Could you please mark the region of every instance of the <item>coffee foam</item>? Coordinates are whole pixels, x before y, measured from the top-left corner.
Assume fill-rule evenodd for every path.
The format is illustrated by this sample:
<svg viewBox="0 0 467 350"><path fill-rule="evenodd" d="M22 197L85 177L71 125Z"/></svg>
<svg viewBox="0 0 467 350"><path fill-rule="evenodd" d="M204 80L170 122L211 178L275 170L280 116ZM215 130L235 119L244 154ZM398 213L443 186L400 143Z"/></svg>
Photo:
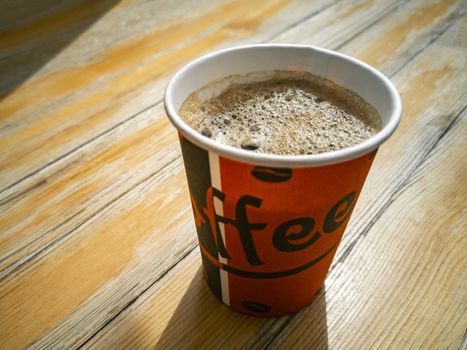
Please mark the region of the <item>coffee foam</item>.
<svg viewBox="0 0 467 350"><path fill-rule="evenodd" d="M186 123L205 136L224 144L257 152L282 155L299 154L315 154L349 147L359 143L375 134L381 127L381 122L376 110L356 94L331 81L306 72L283 71L254 72L244 76L236 75L210 83L189 96L180 109L179 114Z"/></svg>

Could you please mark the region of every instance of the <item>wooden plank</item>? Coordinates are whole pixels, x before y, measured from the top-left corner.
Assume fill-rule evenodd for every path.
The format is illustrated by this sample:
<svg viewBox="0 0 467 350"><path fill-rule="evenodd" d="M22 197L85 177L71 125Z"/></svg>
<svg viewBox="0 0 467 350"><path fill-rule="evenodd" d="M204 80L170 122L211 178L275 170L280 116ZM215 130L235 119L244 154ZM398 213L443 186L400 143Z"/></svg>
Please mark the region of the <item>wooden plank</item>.
<svg viewBox="0 0 467 350"><path fill-rule="evenodd" d="M355 56L371 65L380 67L382 71L389 75L395 72L403 66L409 57L414 57L427 45L445 32L454 22L467 14L467 3L463 1L411 1L405 6L399 7L390 15L390 19L375 24L367 34L365 38L361 35L339 49L344 53ZM407 13L412 14L407 17Z"/></svg>
<svg viewBox="0 0 467 350"><path fill-rule="evenodd" d="M5 209L5 218L0 220L0 227L3 231L0 247L3 252L0 262L0 281L13 271L24 266L43 254L44 247L55 245L60 237L65 237L78 225L115 199L158 170L155 166L159 159L163 160L160 165L175 157L174 149L163 146L173 129L166 127L168 123L158 119L165 117L160 104L120 126L116 132L112 131L67 157L3 193L3 198L0 203ZM347 17L357 22L367 17L370 10L372 18L382 17L395 6L398 2L386 2L386 7L377 3L367 7L359 7L365 12L351 11L352 15ZM332 24L341 26L342 12L338 3L326 9L337 16ZM341 36L341 44L357 33L359 28L354 27ZM105 161L108 163L104 171L100 171L92 177L86 175ZM169 142L172 146L176 142L174 138ZM354 7L345 7L348 13ZM142 124L148 127L141 130ZM107 154L113 154L111 160ZM44 202L49 203L44 209ZM52 218L50 212L56 213ZM136 153L142 156L133 157ZM131 134L126 138L127 133Z"/></svg>
<svg viewBox="0 0 467 350"><path fill-rule="evenodd" d="M152 282L167 266L164 266L164 268L153 270L152 266L148 263L147 269L145 271L147 278L142 280L135 289L127 279L125 283L121 282L122 286L117 282L111 286L119 285L117 295L113 294L113 296L106 302L101 300L109 298L108 295L99 299L89 299L89 301L77 311L70 316L66 317L58 327L50 331L38 344L49 344L53 341L62 341L67 344L76 344L83 340L86 336L82 334L70 333L68 338L64 339L63 336L64 330L69 329L77 328L73 325L80 324L85 325L84 330L84 334L92 334L92 330L106 322L104 321L118 312L119 308L123 307L130 299L128 296L134 296ZM102 221L100 221L101 215L96 218L94 218L86 229L82 231L78 230L76 234L78 235L82 234L81 239L85 236L96 233L101 235L101 231L95 232L97 227L98 228L102 226ZM85 302L83 299L71 297L66 301L70 303L64 309L60 311L60 315L57 315L55 320L60 319L76 308L81 303ZM52 308L51 310L40 310L45 306L39 302L39 304L31 314L33 315L37 312L44 312L49 315L57 311ZM44 267L48 264L44 263L39 266L35 266L39 269L31 269L30 273L34 274L40 271L52 271ZM98 288L91 292L87 289L89 285L83 287L85 290L84 295L92 295L92 293L99 293L100 284L94 287ZM118 212L123 204L119 202L107 210L106 213L114 211ZM66 252L73 249L73 244L77 244L78 240L75 240L71 243L61 248ZM187 214L184 218L186 224L180 226L182 231L184 227L188 227L191 223L190 215ZM188 236L179 236L178 239L182 242L188 238L184 237L194 237L192 231L186 232ZM34 301L41 300L48 300L46 299L41 299L44 297L48 299L49 295L45 296L44 294L39 293L38 298ZM60 256L60 254L47 257L47 262L54 261L54 259ZM94 307L98 304L97 300L100 302L103 309L96 311ZM62 290L62 298L68 297L68 289ZM91 243L87 246L91 251L95 249L91 241ZM143 216L136 215L133 220L140 221L139 217L144 217L145 213ZM68 272L70 278L72 279L76 277L72 272ZM44 284L38 284L37 288L47 283L47 281L43 281ZM422 99L421 103L427 103L427 100ZM157 250L151 253L155 255L157 254ZM114 289L108 289L107 291L112 291L115 293ZM187 250L181 249L182 254ZM97 267L100 262L96 259ZM137 228L134 232L140 232ZM28 272L25 276L31 276ZM68 274L63 271L64 276ZM122 266L116 270L121 270ZM93 271L84 269L83 271ZM122 303L118 304L119 299ZM37 333L41 332L36 329ZM128 284L128 288L124 287ZM127 291L131 289L131 293ZM429 78L434 80L434 77ZM112 283L110 282L102 282L105 283ZM33 293L37 293L37 289L36 292L32 291ZM28 338L33 340L33 337ZM41 329L47 329L46 328L39 328ZM184 249L187 249L186 245ZM177 257L176 253L174 257ZM104 291L102 295L105 295ZM49 308L48 304L46 308ZM115 310L110 312L109 310ZM97 303L94 305L93 302Z"/></svg>
<svg viewBox="0 0 467 350"><path fill-rule="evenodd" d="M78 315L79 313L72 315L77 317L73 320L76 322L72 322L69 320L73 319L73 317L65 319L63 322L60 326L64 328L57 327L57 329L53 330L49 334L55 335L57 339L60 339L59 335L58 334L68 327L71 327L67 329L69 329L72 327L71 325L81 324L76 320L81 320L82 324L86 324L87 326L87 322L92 321L92 318L99 317L101 313L102 315L102 310L96 311L92 308L96 305L92 305L91 301L89 304L90 304L88 311L92 309L94 313L90 313L89 318L82 318L82 314ZM89 225L94 224L92 225L96 225L96 228L100 226L102 222L98 220L100 217L97 218L93 219L93 220ZM115 300L119 300L120 295L113 298L116 298L111 300L108 305L114 304ZM112 208L112 210L116 210L118 213L118 210L123 210L121 209L115 209L118 208L122 208L118 206L122 203L119 202L117 205ZM73 304L70 309L73 309L74 305L79 304L80 300L76 301L71 301L71 304ZM66 252L67 249L72 249L73 245L73 244L65 246L64 248ZM434 79L435 78L437 78L435 76L431 76L427 78L428 83ZM39 271L43 268L45 268L43 264L38 270L34 270L30 273L35 273ZM190 215L187 214L185 220L191 224L191 219L189 219ZM62 296L63 298L67 298L67 289L65 289ZM91 227L87 227L88 233L92 231L91 230L95 229L95 227L89 226ZM61 255L56 255L52 257L47 261L54 261L54 257L56 258L60 256ZM182 178L178 178L179 184L183 184L184 182ZM41 295L39 290L39 292L38 299L35 300L42 300L41 298L45 295ZM428 97L432 96L434 92L432 91L428 91ZM113 285L114 289L108 289L114 291L116 285L119 287L117 289L122 287L118 284ZM92 244L87 247L92 251L94 249ZM92 272L92 269L87 268L89 269L85 269L82 271ZM426 104L428 100L424 99L420 100L426 105ZM77 278L77 276L73 276L73 272L71 272L69 276L75 278ZM438 125L440 131L441 129L442 131L443 124L442 125ZM455 72L453 73L446 73L446 76L449 76L449 74L455 74ZM442 82L445 77L443 74L441 77ZM123 300L126 302L132 298L128 298ZM140 229L136 228L135 232L139 232ZM153 277L158 275L157 274L153 275L151 275L151 278L155 278ZM146 214L142 214L141 218L144 218ZM40 310L40 306L39 308L36 307L35 311ZM135 218L140 218L140 216L136 215L135 214ZM415 94L415 92L411 90L411 94ZM185 238L183 237L177 239L183 240ZM160 270L156 272L160 275ZM409 93L408 98L412 97ZM97 322L92 325L100 324ZM111 310L110 306L108 307L110 308L106 310ZM175 186L176 187L178 186L178 182ZM190 235L194 234L191 231ZM45 338L50 341L50 338ZM49 314L53 312L54 311L50 311ZM163 186L166 186L165 182ZM77 241L75 239L75 245ZM32 313L33 316L36 313ZM65 310L64 315L67 311ZM110 210L109 212L105 212L107 213L111 212ZM32 295L38 295L36 294L32 293L34 294ZM74 336L79 337L79 336L74 335ZM45 340L43 344L46 343ZM450 109L453 106L451 105ZM183 226L180 227L183 229ZM48 280L47 281L42 283L46 283ZM443 96L444 92L441 96ZM418 95L414 95L415 97ZM136 293L133 295L137 295ZM184 204L188 205L187 203ZM148 272L152 273L151 271ZM121 266L120 269L122 269ZM66 275L66 274L67 273L63 274ZM128 282L128 281L129 280L125 281ZM142 289L138 290L141 291L141 290ZM63 302L66 303L66 302L67 301ZM46 306L49 307L49 305ZM450 103L453 101L449 102ZM72 287L67 287L70 288ZM70 321L69 323L67 322ZM37 343L40 344L42 343Z"/></svg>
<svg viewBox="0 0 467 350"><path fill-rule="evenodd" d="M200 253L196 250L191 253L157 284L150 288L144 298L139 299L122 313L112 324L112 328L106 328L85 344L84 349L95 348L123 349L134 348L175 349L179 348L192 349L202 348L207 349L239 349L252 337L254 337L258 329L269 321L265 319L250 317L234 311L219 302L208 288L202 274Z"/></svg>
<svg viewBox="0 0 467 350"><path fill-rule="evenodd" d="M204 8L202 2L185 1L177 6L186 9L182 13L170 6L159 7L152 4L153 12L159 9L162 13L155 17L156 25L151 17L145 19L146 29L140 34L122 38L115 42L101 41L100 27L112 37L122 15L127 9L122 9L112 17L104 17L105 25L94 25L76 45L71 45L46 67L58 66L33 77L0 100L0 189L8 188L57 158L64 155L120 122L161 100L168 77L175 69L192 58L214 48L241 42L256 42L271 36L326 5L332 0L307 2L301 1L290 4L290 0L256 0L252 1L240 0L208 7ZM145 6L134 6L131 18L144 18L150 3ZM92 50L100 45L104 50ZM86 49L91 42L91 50ZM186 12L191 15L182 17ZM16 76L17 72L13 71L12 76Z"/></svg>
<svg viewBox="0 0 467 350"><path fill-rule="evenodd" d="M29 344L43 332L62 320L59 328L75 332L72 344L81 340L83 330L88 332L105 323L105 319L117 312L155 280L153 276L161 276L173 263L173 256L178 259L194 246L196 237L192 224L192 215L180 158L166 167L167 171L156 175L123 196L89 222L84 224L62 245L62 249L56 250L35 264L35 268L29 270L2 286L0 293L1 324L0 335L2 347L20 348ZM62 319L78 307L82 313L71 325ZM99 304L107 310L103 313L94 308ZM75 327L78 323L84 327Z"/></svg>
<svg viewBox="0 0 467 350"><path fill-rule="evenodd" d="M328 8L317 16L311 18L274 39L275 42L284 42L315 45L339 51L356 57L378 68L388 75L392 75L423 48L446 30L449 25L466 14L467 10L467 5L466 1L452 0L442 1L438 0L398 2L393 3L373 1L357 2L351 7L338 6ZM387 15L383 20L379 20L382 15Z"/></svg>
<svg viewBox="0 0 467 350"><path fill-rule="evenodd" d="M61 162L50 168L45 178L37 180L31 184L21 193L15 193L13 197L7 197L3 206L3 214L0 219L1 242L0 280L2 280L13 271L30 261L32 257L38 258L44 254L43 249L49 250L61 239L65 238L79 226L118 198L155 174L162 168L179 157L178 140L163 112L162 105L155 111L147 112L139 118L109 132L105 137L97 139L93 146L76 153L65 162Z"/></svg>
<svg viewBox="0 0 467 350"><path fill-rule="evenodd" d="M320 16L314 16L278 36L272 42L284 42L298 44L315 45L335 50L370 26L376 23L387 14L391 13L408 1L398 1L368 0L358 1L346 0L338 5L327 8L318 15Z"/></svg>
<svg viewBox="0 0 467 350"><path fill-rule="evenodd" d="M347 238L342 242L327 285L332 285L335 276L340 276L358 291L358 285L353 282L362 267L349 265L346 260L361 255L357 248L364 244L375 244L381 238L390 239L391 235L387 233L383 236L376 228L383 230L389 229L386 224L379 224L384 213L402 192L402 185L410 182L420 165L424 163L428 154L465 105L464 91L459 87L466 85L466 77L461 73L465 64L464 55L458 54L464 50L460 45L466 22L462 21L454 26L436 41L423 53L398 73L394 79L403 94L406 111L402 126L403 131L396 134L386 147L382 148L355 213L346 236L354 237L351 241ZM118 347L120 343L124 346L134 342L143 348L166 344L177 337L187 343L198 344L202 341L213 347L226 346L236 340L247 348L256 348L269 344L284 329L294 330L287 325L295 320L294 316L284 318L253 323L239 322L237 312L223 312L218 303L205 301L204 291L194 289L195 278L190 269L199 261L197 255L193 254L187 257L179 271L167 280L162 280L153 286L129 308L118 316L89 343L88 347ZM301 329L307 334L306 343L307 347L324 343L323 332L327 332L326 320L321 317ZM326 314L325 298L299 314ZM407 239L420 239L424 233L423 226L420 230L398 231L399 235L408 235ZM194 317L203 318L200 322L185 322L189 310L199 310L202 302L203 317L196 312ZM386 256L379 250L368 262L367 269L377 262L375 256ZM333 289L325 294L332 300L339 300L336 294L340 289ZM408 205L396 207L404 209L408 216L414 215L417 205L411 211ZM223 324L222 329L204 330L204 325ZM379 214L371 210L367 211L368 207L379 207ZM375 199L372 194L379 192L387 193ZM394 177L402 178L402 183L388 180ZM358 310L350 309L349 314L358 316ZM334 313L340 315L342 308L336 307ZM347 310L352 307L352 303L345 303ZM347 327L347 323L340 325L337 319L338 327ZM122 338L122 334L129 338L128 343ZM178 306L167 302L174 299ZM345 292L343 288L341 298L345 299ZM379 249L385 249L383 240ZM386 261L382 259L381 263L384 268ZM459 279L452 279L453 285ZM411 150L406 148L410 142ZM391 214L390 218L399 217ZM417 232L411 237L410 232ZM439 69L446 66L450 69ZM393 229L399 228L393 224ZM346 272L352 266L352 271ZM397 264L393 268L397 270Z"/></svg>

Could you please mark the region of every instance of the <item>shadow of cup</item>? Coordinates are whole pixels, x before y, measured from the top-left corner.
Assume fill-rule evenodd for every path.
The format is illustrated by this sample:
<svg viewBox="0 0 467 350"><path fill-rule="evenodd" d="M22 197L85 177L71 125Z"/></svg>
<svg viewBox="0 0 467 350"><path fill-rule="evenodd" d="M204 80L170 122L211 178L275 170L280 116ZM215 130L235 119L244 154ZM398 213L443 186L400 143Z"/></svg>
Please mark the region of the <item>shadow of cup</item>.
<svg viewBox="0 0 467 350"><path fill-rule="evenodd" d="M197 272L190 283L153 349L177 349L184 348L188 349L219 348L246 348L250 349L261 348L265 346L279 345L289 338L289 333L293 331L294 319L302 323L304 317L309 325L306 330L306 342L313 345L313 349L327 349L328 342L327 337L326 301L324 288L320 289L316 296L315 302L298 313L280 318L265 318L251 317L233 310L220 302L211 292L205 282L203 276L202 266L199 266Z"/></svg>

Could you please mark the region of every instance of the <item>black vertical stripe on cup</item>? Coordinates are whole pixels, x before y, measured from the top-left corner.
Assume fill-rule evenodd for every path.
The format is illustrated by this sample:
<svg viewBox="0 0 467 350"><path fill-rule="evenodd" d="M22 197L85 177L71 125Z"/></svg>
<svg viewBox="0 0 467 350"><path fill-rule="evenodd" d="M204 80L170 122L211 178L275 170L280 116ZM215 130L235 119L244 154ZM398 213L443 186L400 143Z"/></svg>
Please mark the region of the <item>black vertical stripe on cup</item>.
<svg viewBox="0 0 467 350"><path fill-rule="evenodd" d="M181 136L180 141L189 189L192 196L198 208L198 212L203 215L204 223L197 227L198 239L200 244L214 257L218 257L218 250L211 231L208 220L205 216L203 208L206 208L206 192L211 185L211 181L209 160L209 156L208 152L196 146ZM217 297L222 299L222 295L220 277L220 269L215 265L203 257L203 263L206 269L208 282L209 286ZM193 208L194 216L196 214Z"/></svg>

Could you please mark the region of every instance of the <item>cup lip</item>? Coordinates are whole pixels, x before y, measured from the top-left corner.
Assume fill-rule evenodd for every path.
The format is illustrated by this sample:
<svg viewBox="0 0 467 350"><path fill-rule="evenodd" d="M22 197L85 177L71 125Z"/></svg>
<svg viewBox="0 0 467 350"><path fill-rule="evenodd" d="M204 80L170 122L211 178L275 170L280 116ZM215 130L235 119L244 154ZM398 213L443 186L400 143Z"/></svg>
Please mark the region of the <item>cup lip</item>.
<svg viewBox="0 0 467 350"><path fill-rule="evenodd" d="M274 167L291 167L295 168L312 167L335 164L351 160L368 153L376 149L393 134L400 122L402 111L400 95L390 79L373 67L353 57L334 51L311 45L281 44L253 44L231 47L211 52L191 61L178 70L170 80L166 88L164 98L164 106L169 120L183 136L201 148L218 154L223 157L251 164ZM346 148L317 154L305 155L281 155L252 152L217 142L200 134L183 121L174 106L173 101L175 86L179 83L185 72L202 63L215 57L235 51L257 48L280 48L285 49L298 48L316 51L348 61L369 71L378 77L388 90L393 108L389 121L379 132L359 144Z"/></svg>

